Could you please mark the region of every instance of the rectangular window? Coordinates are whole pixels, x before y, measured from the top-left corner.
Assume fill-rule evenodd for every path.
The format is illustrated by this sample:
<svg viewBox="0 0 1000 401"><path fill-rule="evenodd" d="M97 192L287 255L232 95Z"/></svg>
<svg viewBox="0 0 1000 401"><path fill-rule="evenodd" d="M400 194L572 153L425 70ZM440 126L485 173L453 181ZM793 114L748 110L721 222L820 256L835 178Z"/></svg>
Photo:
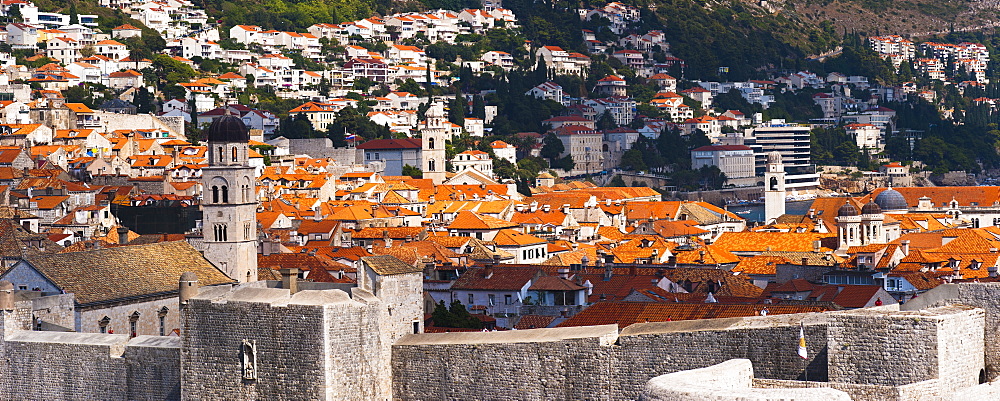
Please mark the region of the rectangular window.
<svg viewBox="0 0 1000 401"><path fill-rule="evenodd" d="M505 305L511 305L512 303L512 296L508 294L509 295L505 295Z"/></svg>
<svg viewBox="0 0 1000 401"><path fill-rule="evenodd" d="M468 306L472 306L474 303L474 294L469 294L468 297Z"/></svg>
<svg viewBox="0 0 1000 401"><path fill-rule="evenodd" d="M489 305L491 306L495 305L495 295L493 294L488 294L489 301Z"/></svg>

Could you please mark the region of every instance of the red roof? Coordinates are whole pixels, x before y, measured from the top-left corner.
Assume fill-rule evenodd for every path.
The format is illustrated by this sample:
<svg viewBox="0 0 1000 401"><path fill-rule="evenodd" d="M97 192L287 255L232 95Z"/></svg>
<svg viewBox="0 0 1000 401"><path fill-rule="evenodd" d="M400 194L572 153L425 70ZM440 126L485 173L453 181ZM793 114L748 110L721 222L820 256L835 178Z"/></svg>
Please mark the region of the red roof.
<svg viewBox="0 0 1000 401"><path fill-rule="evenodd" d="M624 327L637 323L739 317L759 316L765 308L770 315L814 312L822 312L830 309L819 306L780 305L770 304L696 304L645 302L598 302L562 323L558 327L588 326L593 325L616 324L620 327Z"/></svg>
<svg viewBox="0 0 1000 401"><path fill-rule="evenodd" d="M522 268L499 267L495 268L477 268L469 269L452 284L451 289L456 290L498 290L519 291L534 278L541 273L541 268Z"/></svg>

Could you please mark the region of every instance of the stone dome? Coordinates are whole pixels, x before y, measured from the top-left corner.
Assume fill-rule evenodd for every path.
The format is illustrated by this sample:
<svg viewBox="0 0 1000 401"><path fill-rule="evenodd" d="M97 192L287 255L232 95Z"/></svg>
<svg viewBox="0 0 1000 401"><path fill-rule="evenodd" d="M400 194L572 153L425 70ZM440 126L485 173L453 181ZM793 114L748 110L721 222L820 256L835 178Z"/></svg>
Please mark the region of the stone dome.
<svg viewBox="0 0 1000 401"><path fill-rule="evenodd" d="M907 202L901 193L891 188L888 188L877 195L874 201L883 211L894 210L904 210L908 209Z"/></svg>
<svg viewBox="0 0 1000 401"><path fill-rule="evenodd" d="M208 129L206 138L208 142L240 142L245 143L249 141L249 130L239 117L232 115L225 115L215 119Z"/></svg>
<svg viewBox="0 0 1000 401"><path fill-rule="evenodd" d="M776 151L770 151L772 152L768 152L766 156L768 165L769 164L781 164L782 162L782 158L780 153Z"/></svg>
<svg viewBox="0 0 1000 401"><path fill-rule="evenodd" d="M848 201L843 204L838 210L837 217L843 217L858 216L859 214L856 208Z"/></svg>
<svg viewBox="0 0 1000 401"><path fill-rule="evenodd" d="M874 202L869 202L862 207L861 214L864 215L881 214L882 210L878 204Z"/></svg>

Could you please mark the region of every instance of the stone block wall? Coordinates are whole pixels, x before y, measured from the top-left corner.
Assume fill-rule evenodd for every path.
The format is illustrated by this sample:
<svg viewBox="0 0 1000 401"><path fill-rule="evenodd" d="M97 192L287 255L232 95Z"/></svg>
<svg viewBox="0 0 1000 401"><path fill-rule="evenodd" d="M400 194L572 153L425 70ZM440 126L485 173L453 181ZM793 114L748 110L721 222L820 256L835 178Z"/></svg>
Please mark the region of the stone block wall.
<svg viewBox="0 0 1000 401"><path fill-rule="evenodd" d="M989 380L994 380L1000 377L1000 283L963 283L959 284L947 284L941 285L900 306L900 309L910 311L952 304L967 305L983 309L985 313L984 342L986 372Z"/></svg>
<svg viewBox="0 0 1000 401"><path fill-rule="evenodd" d="M829 388L774 388L758 389L752 388L754 371L751 361L744 359L734 359L709 367L684 371L658 376L648 381L644 389L641 399L645 401L725 401L737 399L744 401L768 401L772 400L793 401L850 401L851 397L847 393Z"/></svg>
<svg viewBox="0 0 1000 401"><path fill-rule="evenodd" d="M129 342L123 354L128 379L126 397L130 401L155 401L180 400L180 338L175 336L139 336Z"/></svg>
<svg viewBox="0 0 1000 401"><path fill-rule="evenodd" d="M250 287L222 293L232 296L217 302L211 297L205 297L205 290L196 298L191 299L182 314L182 349L180 366L183 374L181 389L183 398L197 400L293 400L325 398L324 380L326 372L323 322L325 317L321 306L289 304L289 290ZM244 339L257 344L256 364L258 380L244 380L242 349Z"/></svg>
<svg viewBox="0 0 1000 401"><path fill-rule="evenodd" d="M182 315L181 390L183 398L195 400L391 400L391 371L389 367L389 338L379 328L389 320L387 306L369 293L356 288L350 296L342 290L302 291L290 296L287 289L264 288L250 284L231 291L225 288L205 289L188 303ZM256 379L244 380L241 348L244 340L256 343Z"/></svg>
<svg viewBox="0 0 1000 401"><path fill-rule="evenodd" d="M130 340L124 335L94 334L8 330L3 333L2 349L3 356L0 360L0 400L107 400L112 401L155 400L162 401L179 400L179 339L163 337L138 337Z"/></svg>
<svg viewBox="0 0 1000 401"><path fill-rule="evenodd" d="M735 358L752 360L758 377L793 379L804 377L803 370L808 365L810 380L826 380L826 327L820 314L806 314L641 324L630 326L609 342L594 332L588 336L562 337L557 329L520 330L514 333L536 336L525 340L512 342L499 333L429 334L405 337L393 347L394 392L397 399L431 400L444 399L475 399L485 391L501 400L532 400L592 398L606 400L636 400L649 379L663 374L709 366ZM804 361L797 356L799 324L806 321L807 344L811 344L810 359ZM593 326L575 329L594 330Z"/></svg>
<svg viewBox="0 0 1000 401"><path fill-rule="evenodd" d="M828 346L829 378L830 382L894 386L905 385L938 378L944 387L957 388L975 385L983 365L982 329L985 316L983 310L965 306L946 306L918 311L902 312L863 309L843 312L830 313Z"/></svg>

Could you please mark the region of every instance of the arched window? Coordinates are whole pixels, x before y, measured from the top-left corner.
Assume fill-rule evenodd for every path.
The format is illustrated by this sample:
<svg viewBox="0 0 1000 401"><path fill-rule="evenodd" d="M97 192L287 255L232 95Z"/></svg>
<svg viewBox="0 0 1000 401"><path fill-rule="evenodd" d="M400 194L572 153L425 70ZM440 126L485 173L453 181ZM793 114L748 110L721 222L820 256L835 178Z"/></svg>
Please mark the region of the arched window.
<svg viewBox="0 0 1000 401"><path fill-rule="evenodd" d="M428 139L428 148L431 149L435 149L435 138L432 137Z"/></svg>
<svg viewBox="0 0 1000 401"><path fill-rule="evenodd" d="M108 316L104 316L103 318L99 320L98 324L99 324L100 331L102 334L107 333L108 333L108 327L110 323L110 319Z"/></svg>
<svg viewBox="0 0 1000 401"><path fill-rule="evenodd" d="M770 188L773 192L774 191L778 190L778 182L776 178L775 177L771 177L770 184Z"/></svg>
<svg viewBox="0 0 1000 401"><path fill-rule="evenodd" d="M224 160L224 154L223 147L218 147L218 160L219 162L223 162Z"/></svg>
<svg viewBox="0 0 1000 401"><path fill-rule="evenodd" d="M229 203L229 199L228 188L227 186L222 186L222 202L225 203Z"/></svg>
<svg viewBox="0 0 1000 401"><path fill-rule="evenodd" d="M238 160L238 151L236 146L235 145L232 149L232 162L237 162Z"/></svg>
<svg viewBox="0 0 1000 401"><path fill-rule="evenodd" d="M431 159L428 163L428 171L436 171L435 164L435 160Z"/></svg>
<svg viewBox="0 0 1000 401"><path fill-rule="evenodd" d="M165 320L169 310L166 306L165 306L160 309L158 313L159 329L159 336L166 336L166 324Z"/></svg>
<svg viewBox="0 0 1000 401"><path fill-rule="evenodd" d="M130 331L130 337L133 338L137 336L137 322L140 316L140 312L136 311L130 316L129 322L130 321L129 325Z"/></svg>
<svg viewBox="0 0 1000 401"><path fill-rule="evenodd" d="M219 191L218 186L213 186L212 189L212 202L214 203L218 203L219 201Z"/></svg>

